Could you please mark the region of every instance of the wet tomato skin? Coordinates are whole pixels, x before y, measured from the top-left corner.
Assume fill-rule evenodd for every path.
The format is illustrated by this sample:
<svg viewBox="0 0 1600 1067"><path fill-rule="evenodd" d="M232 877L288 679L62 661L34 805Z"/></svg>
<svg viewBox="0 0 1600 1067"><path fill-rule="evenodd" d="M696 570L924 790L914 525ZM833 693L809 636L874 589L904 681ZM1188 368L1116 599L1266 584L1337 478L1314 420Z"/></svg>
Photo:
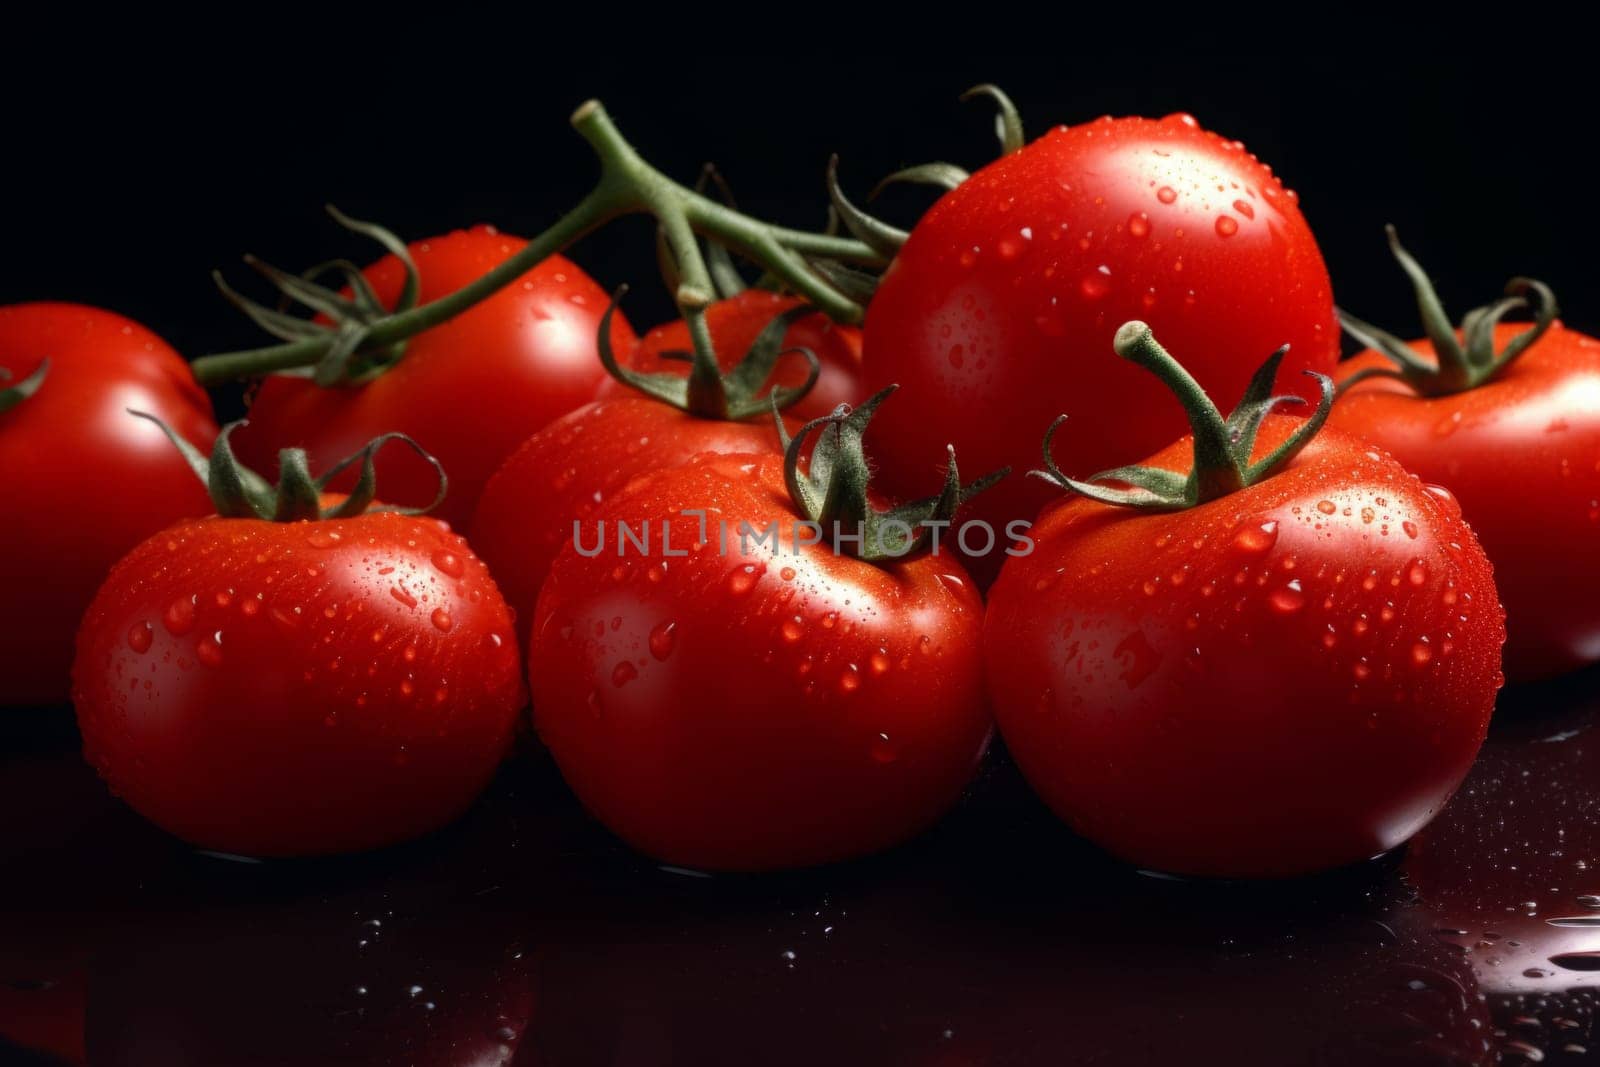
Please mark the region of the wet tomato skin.
<svg viewBox="0 0 1600 1067"><path fill-rule="evenodd" d="M65 303L29 303L0 308L0 365L13 375L0 389L29 377L47 357L52 366L36 393L0 415L0 496L6 503L0 527L0 603L8 620L0 651L0 704L53 704L68 696L73 637L80 617L113 564L144 538L179 519L204 515L212 510L204 488L158 428L127 413L129 407L155 414L195 446L207 450L218 431L209 400L178 353L147 328L107 310Z"/></svg>
<svg viewBox="0 0 1600 1067"><path fill-rule="evenodd" d="M635 392L599 400L564 416L524 442L499 469L484 490L472 526L472 543L492 570L525 635L538 594L554 558L573 537L574 521L587 522L630 480L648 472L685 463L699 453L777 453L778 439L770 420L735 422L699 418Z"/></svg>
<svg viewBox="0 0 1600 1067"><path fill-rule="evenodd" d="M1457 508L1368 444L1325 429L1288 468L1254 486L1187 511L1143 515L1074 496L1048 508L1032 531L1037 550L1009 561L991 592L984 638L988 684L999 727L1023 774L1046 802L1081 834L1140 867L1182 874L1227 877L1290 876L1356 862L1401 844L1435 815L1462 780L1482 742L1497 691L1504 624L1488 562ZM1151 458L1151 465L1182 471L1190 460L1187 440ZM1282 440L1296 420L1271 415L1256 455Z"/></svg>
<svg viewBox="0 0 1600 1067"><path fill-rule="evenodd" d="M1291 191L1241 146L1200 128L1191 116L1163 119L1119 118L1057 129L985 167L937 202L912 231L867 309L863 362L867 392L898 382L902 390L876 421L872 442L885 492L910 495L926 475L926 461L955 433L964 471L1038 467L1040 429L1061 413L1069 414L1071 432L1057 438L1063 468L1086 473L1134 462L1186 432L1184 417L1146 372L1108 356L1117 327L1129 320L1146 320L1213 397L1237 397L1266 355L1289 343L1276 390L1315 399L1302 368L1330 372L1340 352L1330 282L1319 249ZM973 502L970 514L1001 528L1010 517L1031 518L1051 496L1044 483L1014 476Z"/></svg>
<svg viewBox="0 0 1600 1067"><path fill-rule="evenodd" d="M1557 324L1502 372L1475 389L1436 398L1421 397L1393 379L1368 379L1354 385L1334 407L1329 424L1378 444L1422 479L1449 487L1492 561L1507 616L1506 674L1513 682L1544 678L1600 661L1600 566L1595 565L1595 549L1600 543L1600 341ZM1340 368L1343 376L1386 362L1377 353L1363 352ZM1527 324L1500 324L1495 331L1497 352ZM1411 345L1420 355L1433 356L1432 343L1422 340Z"/></svg>
<svg viewBox="0 0 1600 1067"><path fill-rule="evenodd" d="M687 465L638 481L595 518L672 523L673 552L689 549L686 557L616 555L614 543L590 559L568 545L556 559L537 606L530 656L536 727L571 787L597 818L634 847L666 863L697 869L747 871L809 866L862 855L902 842L931 824L954 803L977 767L992 728L982 695L979 641L983 605L955 559L924 555L882 567L811 546L795 556L789 525L798 519L787 498L779 456L702 456ZM720 555L714 520L705 545L692 548L697 522L680 511L705 508L729 523L729 554ZM777 555L753 543L742 553L736 529L742 519L758 530L775 520L785 527Z"/></svg>
<svg viewBox="0 0 1600 1067"><path fill-rule="evenodd" d="M855 404L864 398L860 383L863 336L859 328L833 323L819 312L796 321L784 335L783 349L806 348L817 356L820 366L819 378L809 393L786 411L801 422L830 413L841 403ZM800 299L762 290L751 290L714 303L706 311L707 324L720 365L726 370L735 366L773 317L800 305ZM687 352L693 348L686 325L680 317L644 333L626 363L631 369L653 373L667 371L686 372L684 363L662 359L662 352ZM776 385L796 387L804 383L808 370L806 361L796 354L782 358L771 381ZM596 393L598 398L632 394L628 386L607 376Z"/></svg>
<svg viewBox="0 0 1600 1067"><path fill-rule="evenodd" d="M367 849L411 838L442 825L463 811L486 785L508 745L523 689L510 615L483 563L439 520L371 512L353 519L287 524L213 517L179 524L143 542L115 568L82 622L74 668L74 695L87 758L118 795L153 823L197 846L251 856L313 855Z"/></svg>
<svg viewBox="0 0 1600 1067"><path fill-rule="evenodd" d="M365 384L324 388L304 377L274 374L263 381L250 407L249 420L232 438L238 455L250 468L271 473L281 447L303 447L314 471L327 468L384 432L407 432L439 459L450 475L450 492L436 514L464 530L484 484L505 457L533 432L591 399L604 373L596 346L600 319L610 301L607 293L574 263L554 255L483 303L409 340L402 362ZM421 302L433 301L470 283L525 246L525 240L480 226L409 245L421 275ZM387 498L396 503L421 507L434 497L434 469L410 451L394 450L377 457L377 476ZM405 279L399 259L388 255L362 271L385 306L393 306ZM627 352L636 338L620 313L613 318L612 344ZM348 490L355 472L333 485Z"/></svg>

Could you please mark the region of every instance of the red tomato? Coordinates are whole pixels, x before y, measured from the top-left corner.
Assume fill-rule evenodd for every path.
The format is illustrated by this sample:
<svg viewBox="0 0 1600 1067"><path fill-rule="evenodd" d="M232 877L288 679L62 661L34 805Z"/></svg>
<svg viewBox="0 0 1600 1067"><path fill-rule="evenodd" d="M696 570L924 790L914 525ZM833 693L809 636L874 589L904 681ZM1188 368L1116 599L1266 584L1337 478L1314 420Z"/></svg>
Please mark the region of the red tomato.
<svg viewBox="0 0 1600 1067"><path fill-rule="evenodd" d="M962 438L963 462L974 470L1037 465L1040 429L1063 409L1072 417L1072 433L1061 442L1063 466L1083 474L1134 461L1183 433L1182 415L1140 371L1105 357L1116 329L1128 319L1145 319L1172 349L1189 354L1189 368L1208 392L1238 396L1265 352L1292 345L1279 382L1309 397L1300 369L1331 370L1338 356L1339 336L1327 270L1293 194L1242 146L1201 129L1190 115L1161 119L1123 118L1058 129L983 168L939 201L914 228L869 305L865 329L864 383L868 390L900 382L902 395L884 411L873 442L886 492L908 493L953 425L977 425L987 432ZM975 503L972 514L999 529L1011 518L1031 518L1051 494L1040 483L1013 477ZM974 572L992 578L992 564Z"/></svg>
<svg viewBox="0 0 1600 1067"><path fill-rule="evenodd" d="M1503 370L1476 388L1441 396L1420 396L1409 386L1390 378L1370 378L1353 385L1334 407L1329 423L1390 450L1401 464L1424 479L1450 488L1490 558L1509 622L1504 669L1514 682L1545 677L1600 661L1600 567L1594 562L1600 541L1600 341L1556 324ZM1370 349L1341 367L1341 378L1390 363ZM1494 348L1501 350L1527 323L1497 325ZM1434 346L1426 340L1410 343L1416 352L1432 359Z"/></svg>
<svg viewBox="0 0 1600 1067"><path fill-rule="evenodd" d="M0 649L0 704L43 704L64 701L68 695L73 636L83 612L114 562L145 537L179 519L210 512L206 492L158 428L126 415L128 406L151 411L195 445L206 449L218 432L210 404L180 356L150 330L115 313L68 303L33 303L0 308L0 367L12 374L1 390L28 379L47 358L51 365L35 393L0 414L0 497L7 501L5 521L0 524L0 603L9 622Z"/></svg>
<svg viewBox="0 0 1600 1067"><path fill-rule="evenodd" d="M821 369L817 382L805 397L785 411L801 421L831 413L839 404L853 404L864 398L859 381L861 372L861 331L853 327L835 324L819 313L800 319L784 334L783 349L808 348L818 357ZM739 361L774 316L801 305L800 299L760 290L751 290L710 305L705 315L720 366L726 371ZM679 318L646 332L625 365L641 372L687 371L687 364L660 358L663 352L689 352L692 346L687 327ZM805 382L807 363L795 355L781 360L772 381L776 386L797 387ZM632 394L631 388L609 376L600 384L598 398Z"/></svg>
<svg viewBox="0 0 1600 1067"><path fill-rule="evenodd" d="M551 564L564 545L572 540L575 521L588 522L629 480L651 471L680 465L699 453L775 453L778 441L770 419L757 422L734 422L698 417L630 390L630 395L601 400L574 411L532 436L503 464L485 488L471 529L474 548L482 555L519 620L519 631L525 638L535 603Z"/></svg>
<svg viewBox="0 0 1600 1067"><path fill-rule="evenodd" d="M806 866L865 854L910 838L954 803L977 766L991 730L982 695L979 646L982 607L968 577L953 559L926 554L879 565L836 553L826 543L795 551L791 525L801 519L786 495L782 456L702 456L689 464L642 479L595 514L612 538L600 554L587 558L569 544L558 556L538 601L530 659L536 726L571 787L597 817L631 845L666 862L698 869L751 870ZM655 537L649 554L615 552L615 521L650 522ZM758 530L780 523L780 548L738 538L741 520ZM679 514L685 508L709 512L708 541L694 548L697 521ZM718 517L728 524L728 553L719 552ZM673 554L664 556L661 523L670 522Z"/></svg>
<svg viewBox="0 0 1600 1067"><path fill-rule="evenodd" d="M120 797L159 826L200 847L253 856L307 855L366 849L418 836L455 818L484 788L510 741L522 690L510 614L483 563L439 520L381 512L344 519L288 523L219 517L183 522L145 541L115 568L84 618L74 669L74 696L87 757Z"/></svg>
<svg viewBox="0 0 1600 1067"><path fill-rule="evenodd" d="M553 255L513 284L458 317L410 339L403 360L376 378L361 385L321 388L305 377L276 374L265 379L250 408L250 423L235 436L238 453L248 466L270 472L280 447L303 447L315 467L325 466L355 452L379 433L404 432L424 443L450 473L450 493L438 515L464 528L483 486L500 462L530 434L591 398L605 372L597 356L596 336L609 296L574 263ZM420 301L431 302L473 281L525 246L527 241L481 226L408 245L421 275ZM422 504L433 496L434 470L412 453L397 450L378 459L378 475L389 499L402 504ZM403 264L390 254L363 271L381 301L392 307L405 281ZM619 313L612 325L612 345L627 352L636 338Z"/></svg>
<svg viewBox="0 0 1600 1067"><path fill-rule="evenodd" d="M1036 551L1008 561L990 596L984 639L988 686L1001 733L1026 778L1053 809L1083 835L1140 867L1186 874L1231 877L1296 875L1358 861L1403 843L1434 816L1463 779L1484 737L1497 689L1504 627L1489 564L1457 508L1366 443L1326 429L1282 470L1246 488L1186 510L1142 513L1075 496L1048 508L1032 530ZM1278 445L1301 421L1271 414L1262 428L1256 456ZM1186 472L1192 443L1186 439L1152 456L1149 466Z"/></svg>

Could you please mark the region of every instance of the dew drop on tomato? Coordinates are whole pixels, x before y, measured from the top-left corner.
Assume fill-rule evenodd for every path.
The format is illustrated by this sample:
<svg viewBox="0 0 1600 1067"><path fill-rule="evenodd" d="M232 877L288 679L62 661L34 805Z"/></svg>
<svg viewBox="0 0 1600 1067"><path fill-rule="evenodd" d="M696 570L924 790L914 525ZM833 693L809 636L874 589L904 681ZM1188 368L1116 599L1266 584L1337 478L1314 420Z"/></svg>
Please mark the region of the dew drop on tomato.
<svg viewBox="0 0 1600 1067"><path fill-rule="evenodd" d="M167 609L163 616L163 624L168 631L175 636L182 636L192 629L195 619L195 607L193 597L176 599Z"/></svg>
<svg viewBox="0 0 1600 1067"><path fill-rule="evenodd" d="M1303 608L1305 600L1300 581L1296 578L1272 593L1269 598L1269 604L1273 610L1279 614L1287 615L1296 613Z"/></svg>
<svg viewBox="0 0 1600 1067"><path fill-rule="evenodd" d="M150 649L153 639L153 626L147 621L134 624L127 633L127 643L130 649L136 653L142 655Z"/></svg>
<svg viewBox="0 0 1600 1067"><path fill-rule="evenodd" d="M1233 545L1240 550L1253 554L1263 553L1271 549L1276 543L1278 535L1278 523L1272 520L1258 524L1248 524L1234 536Z"/></svg>
<svg viewBox="0 0 1600 1067"><path fill-rule="evenodd" d="M652 656L659 661L664 661L670 657L675 647L677 622L668 621L659 624L650 631L648 642Z"/></svg>

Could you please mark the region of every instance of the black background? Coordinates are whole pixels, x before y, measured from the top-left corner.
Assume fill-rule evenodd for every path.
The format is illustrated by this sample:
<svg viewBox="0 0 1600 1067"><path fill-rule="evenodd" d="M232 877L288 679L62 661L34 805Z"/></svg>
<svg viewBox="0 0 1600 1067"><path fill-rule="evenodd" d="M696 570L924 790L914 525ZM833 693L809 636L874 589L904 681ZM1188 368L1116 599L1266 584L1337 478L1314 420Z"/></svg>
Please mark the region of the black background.
<svg viewBox="0 0 1600 1067"><path fill-rule="evenodd" d="M334 255L373 255L321 214L326 201L415 239L484 220L524 236L539 231L585 192L595 172L587 148L565 124L574 105L598 95L647 159L687 181L707 159L721 165L747 211L794 225L818 226L825 210L823 171L830 152L841 153L844 186L858 196L892 168L937 157L976 167L995 153L989 104L955 100L969 84L992 79L1012 93L1030 133L1107 114L1193 112L1206 126L1244 141L1294 187L1322 244L1340 304L1402 333L1417 334L1414 305L1382 242L1381 225L1391 220L1434 276L1453 315L1495 296L1507 276L1529 273L1554 285L1569 324L1595 331L1600 314L1590 301L1600 217L1591 148L1600 132L1588 115L1596 99L1586 27L1510 18L1453 35L1428 26L1297 11L1239 13L1202 26L1166 21L1159 8L1129 10L1128 20L1043 26L996 17L939 52L905 25L837 33L798 23L737 42L639 24L625 11L595 8L590 25L523 27L466 12L386 37L367 24L297 23L281 15L194 40L135 27L26 25L8 41L0 76L9 103L0 300L68 299L106 306L147 323L189 356L265 341L214 293L208 271L221 266L246 288L255 281L237 257L246 250L295 269ZM648 225L632 220L591 237L574 254L605 286L633 282L629 316L641 327L672 313L655 277ZM906 225L928 198L906 190L879 206ZM653 48L616 47L620 31L657 41Z"/></svg>

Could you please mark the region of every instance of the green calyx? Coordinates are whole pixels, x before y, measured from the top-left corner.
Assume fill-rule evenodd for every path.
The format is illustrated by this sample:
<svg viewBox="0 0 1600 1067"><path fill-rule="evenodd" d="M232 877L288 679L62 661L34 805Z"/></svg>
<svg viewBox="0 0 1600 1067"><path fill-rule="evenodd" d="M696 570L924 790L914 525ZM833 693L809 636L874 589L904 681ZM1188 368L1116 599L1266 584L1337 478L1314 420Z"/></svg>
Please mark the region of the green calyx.
<svg viewBox="0 0 1600 1067"><path fill-rule="evenodd" d="M33 395L40 387L49 373L51 364L49 359L45 359L31 374L14 384L0 389L0 414L12 409ZM0 368L0 383L10 382L12 374L7 368Z"/></svg>
<svg viewBox="0 0 1600 1067"><path fill-rule="evenodd" d="M373 239L402 263L406 278L394 308L385 308L356 264L344 258L323 262L296 276L248 254L245 262L265 277L282 294L279 308L270 308L242 295L228 284L219 270L212 273L220 294L264 330L283 341L326 339L327 348L308 372L322 386L356 384L380 375L404 356L405 338L380 345L368 345L373 327L390 316L416 308L420 292L419 271L404 242L380 225L347 217L331 204L325 208L335 222L350 231ZM326 324L288 313L285 309L291 301L332 321ZM336 276L350 295L321 284L319 278Z"/></svg>
<svg viewBox="0 0 1600 1067"><path fill-rule="evenodd" d="M857 558L870 562L898 559L921 549L929 540L932 524L949 524L960 505L1005 477L1010 468L1002 468L962 487L953 446L948 446L944 485L938 495L881 511L872 506L868 493L871 472L863 450L863 436L877 407L898 387L891 385L852 410L843 404L831 414L809 421L791 438L774 410L774 417L785 456L785 475L790 497L803 516L826 533L841 532L851 535L849 541L839 537L836 543L851 545ZM799 468L806 441L816 431L818 435L805 473Z"/></svg>
<svg viewBox="0 0 1600 1067"><path fill-rule="evenodd" d="M614 378L656 399L703 418L734 421L792 405L807 394L820 376L820 362L816 354L806 347L782 348L782 341L792 324L819 311L808 305L798 305L775 315L763 328L739 362L725 374L712 355L709 336L690 351L663 351L661 357L689 363L687 376L663 372L644 373L621 365L610 342L611 321L627 287L619 288L604 313L599 326L597 345L602 364ZM810 371L805 381L797 387L777 387L762 393L780 358L797 354L806 360ZM689 321L692 337L695 320ZM697 321L705 328L704 318Z"/></svg>
<svg viewBox="0 0 1600 1067"><path fill-rule="evenodd" d="M130 414L152 422L163 431L207 487L218 516L281 522L312 521L350 518L369 512L392 512L404 515L421 515L437 507L445 498L449 484L441 463L408 436L397 432L381 435L316 478L311 476L305 451L297 448L284 449L279 452L279 481L275 486L241 464L234 454L229 439L232 432L246 422L242 420L225 425L218 434L209 459L155 415L129 409ZM391 440L406 444L433 467L439 483L435 498L422 509L373 505L376 489L375 456ZM333 479L358 462L362 465L354 488L336 507L323 509L320 498Z"/></svg>
<svg viewBox="0 0 1600 1067"><path fill-rule="evenodd" d="M1331 378L1309 370L1303 372L1317 380L1321 388L1319 403L1309 418L1269 454L1252 464L1251 459L1259 429L1266 416L1280 406L1304 404L1299 396L1270 394L1288 345L1274 352L1254 374L1239 404L1225 419L1193 377L1157 342L1147 324L1136 320L1123 324L1112 342L1118 355L1152 372L1163 381L1185 407L1193 438L1193 466L1187 475L1156 467L1128 466L1103 471L1080 481L1065 476L1054 462L1051 452L1054 436L1068 416L1060 415L1047 430L1043 444L1045 470L1028 472L1056 486L1105 503L1154 511L1170 511L1191 508L1256 484L1281 470L1310 442L1326 420L1335 395ZM1125 489L1103 483L1120 483Z"/></svg>
<svg viewBox="0 0 1600 1067"><path fill-rule="evenodd" d="M1518 276L1507 282L1502 299L1469 311L1461 321L1459 337L1425 271L1400 243L1392 224L1385 227L1391 251L1413 285L1423 325L1436 354L1433 363L1418 355L1401 339L1340 310L1339 317L1343 330L1357 341L1389 358L1395 366L1370 368L1352 375L1340 384L1341 391L1371 376L1400 379L1421 396L1441 396L1470 390L1491 379L1536 342L1552 324L1559 313L1554 293L1544 282ZM1534 319L1527 329L1513 336L1500 351L1495 350L1495 327L1507 314L1530 310Z"/></svg>
<svg viewBox="0 0 1600 1067"><path fill-rule="evenodd" d="M475 306L593 230L626 214L648 214L656 219L676 283L674 298L690 329L697 352L716 363L704 323L705 311L718 292L712 266L700 245L700 237L757 264L777 283L840 323L860 323L865 305L831 282L831 269L880 268L887 262L881 254L856 238L784 228L750 217L708 195L679 185L645 162L622 135L598 100L587 101L572 114L570 123L594 151L600 162L600 176L592 192L527 245L469 284L432 302L397 308L375 317L346 313L345 322L331 331L256 305L249 313L283 340L281 345L204 357L192 365L201 384L309 368L323 383L358 382L398 358L396 345ZM326 291L314 295L326 305ZM295 299L306 291L297 285Z"/></svg>

